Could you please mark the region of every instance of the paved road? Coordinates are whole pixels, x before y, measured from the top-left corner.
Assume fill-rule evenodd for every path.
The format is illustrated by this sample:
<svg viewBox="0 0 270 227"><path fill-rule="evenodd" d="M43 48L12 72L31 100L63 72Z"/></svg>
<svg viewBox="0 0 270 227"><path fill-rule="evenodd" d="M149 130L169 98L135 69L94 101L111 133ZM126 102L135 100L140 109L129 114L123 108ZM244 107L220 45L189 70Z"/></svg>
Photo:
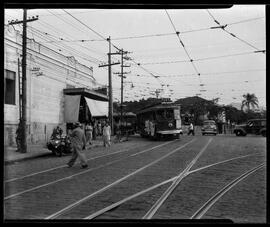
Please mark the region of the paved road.
<svg viewBox="0 0 270 227"><path fill-rule="evenodd" d="M29 160L5 166L4 218L8 220L12 219L92 219L181 219L198 218L196 212L202 213L200 218L215 219L226 218L238 223L266 223L266 167L259 164L266 163L266 139L259 136L236 137L232 135L212 136L184 136L179 140L153 141L133 136L128 142L113 144L111 148L96 147L86 152L89 165L89 169L80 169L78 164L71 168L65 166L70 156L60 158L49 156L33 160ZM216 194L218 199L210 200ZM240 177L238 182L233 181ZM207 201L208 205L204 208Z"/></svg>

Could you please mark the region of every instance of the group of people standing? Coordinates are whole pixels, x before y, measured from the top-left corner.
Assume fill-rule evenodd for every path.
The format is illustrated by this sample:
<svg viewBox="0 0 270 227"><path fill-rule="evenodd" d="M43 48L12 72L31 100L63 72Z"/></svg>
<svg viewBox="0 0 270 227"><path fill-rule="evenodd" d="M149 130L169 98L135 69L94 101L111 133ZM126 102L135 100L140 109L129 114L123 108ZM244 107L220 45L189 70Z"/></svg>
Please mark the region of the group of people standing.
<svg viewBox="0 0 270 227"><path fill-rule="evenodd" d="M95 121L93 124L90 122L86 123L85 128L86 144L92 145L92 141L95 140L96 140L97 136L103 136L103 143L105 147L110 146L111 134L111 128L107 119L103 124L100 121L96 123Z"/></svg>

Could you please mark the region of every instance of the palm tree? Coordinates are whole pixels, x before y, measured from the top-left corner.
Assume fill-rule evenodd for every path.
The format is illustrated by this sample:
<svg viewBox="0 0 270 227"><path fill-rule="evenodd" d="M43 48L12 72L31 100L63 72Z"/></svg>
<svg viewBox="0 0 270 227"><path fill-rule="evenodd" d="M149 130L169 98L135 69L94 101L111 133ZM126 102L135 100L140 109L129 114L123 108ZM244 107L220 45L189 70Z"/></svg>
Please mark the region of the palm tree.
<svg viewBox="0 0 270 227"><path fill-rule="evenodd" d="M244 100L242 102L241 109L243 110L244 107L247 107L248 112L250 111L250 107L254 108L255 106L258 107L258 100L256 96L254 95L256 94L252 94L248 93L243 95Z"/></svg>

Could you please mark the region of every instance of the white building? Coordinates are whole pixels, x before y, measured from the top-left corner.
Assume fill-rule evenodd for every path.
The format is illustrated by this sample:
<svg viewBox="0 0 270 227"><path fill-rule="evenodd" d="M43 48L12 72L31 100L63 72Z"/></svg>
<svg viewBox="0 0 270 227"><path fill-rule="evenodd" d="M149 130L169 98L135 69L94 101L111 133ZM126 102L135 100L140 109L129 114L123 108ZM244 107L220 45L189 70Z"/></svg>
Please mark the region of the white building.
<svg viewBox="0 0 270 227"><path fill-rule="evenodd" d="M65 121L65 98L64 89L70 88L83 90L86 95L93 93L98 99L107 102L107 96L91 91L98 87L93 76L93 68L81 64L73 57L65 56L36 42L32 39L27 39L27 97L26 105L27 115L28 143L37 144L45 144L51 134L52 130L56 125L60 125L65 131L66 122ZM21 64L22 44L22 37L18 31L14 30L13 26L5 26L4 37L4 84L5 88L4 93L4 146L16 146L15 137L16 130L19 122L19 84L18 82L21 77Z"/></svg>

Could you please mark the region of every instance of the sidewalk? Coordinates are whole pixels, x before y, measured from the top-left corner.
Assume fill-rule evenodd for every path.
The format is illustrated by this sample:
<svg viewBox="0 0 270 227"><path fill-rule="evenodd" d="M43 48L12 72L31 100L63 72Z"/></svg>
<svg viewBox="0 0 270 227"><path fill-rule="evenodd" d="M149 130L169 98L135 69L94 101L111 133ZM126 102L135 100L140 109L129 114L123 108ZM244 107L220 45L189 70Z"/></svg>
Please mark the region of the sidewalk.
<svg viewBox="0 0 270 227"><path fill-rule="evenodd" d="M52 152L42 145L28 145L27 150L28 148L28 152L26 153L24 153L16 152L17 148L15 147L5 147L4 150L4 164L11 164L11 163L29 159L36 158L49 155L53 153ZM102 137L99 137L95 140L93 140L91 147L103 146L103 142ZM112 140L113 142L114 138L112 135Z"/></svg>

